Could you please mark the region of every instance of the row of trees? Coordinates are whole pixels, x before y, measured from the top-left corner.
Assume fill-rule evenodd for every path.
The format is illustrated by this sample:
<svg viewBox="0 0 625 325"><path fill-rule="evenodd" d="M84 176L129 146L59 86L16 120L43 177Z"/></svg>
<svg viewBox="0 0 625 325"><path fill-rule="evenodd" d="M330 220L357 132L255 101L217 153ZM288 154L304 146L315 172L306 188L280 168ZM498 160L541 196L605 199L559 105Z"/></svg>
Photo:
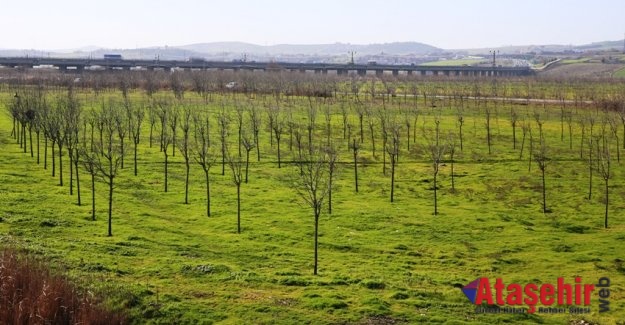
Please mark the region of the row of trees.
<svg viewBox="0 0 625 325"><path fill-rule="evenodd" d="M432 169L434 214L438 214L438 177L442 164L450 163L451 189L455 191L454 160L465 148L463 128L470 114L476 120L484 120L485 146L492 155L493 126L504 109L495 101L472 99L473 110L467 105L469 101L460 97L454 110L454 124L442 118L440 108L420 105L416 98L407 105L381 98L377 101L354 98L341 100L304 97L297 100L272 96L247 101L239 97L224 102L217 110L206 110L206 106L165 97L153 98L142 101L131 100L128 93L122 92L122 99L101 98L96 108L85 109L72 87L65 93L47 94L44 88L24 88L18 90L7 107L13 120L12 135L24 150L34 157L36 144L37 163L40 163L40 135L43 136L43 166L48 169L48 146L52 151L52 175L58 172L59 184L63 186L63 155L69 156L70 174L69 192L73 195L75 183L77 203L81 204L79 170L83 169L91 175L92 218L95 219L95 181L100 180L108 186L108 234L112 235L113 192L116 179L132 151L134 176L139 174L137 151L145 132L149 131L149 147L158 147L163 156L164 191L168 192L169 159L179 153L184 161L185 173L185 204L189 203L189 175L192 164L200 166L205 176L206 198L206 214L210 217L210 169L221 159L221 175L226 175L227 168L237 192L237 232L241 232L241 188L248 180L250 153L255 150L257 162L261 160L261 153L275 152L277 168L282 168L284 143L288 138L288 150L295 164L296 189L313 210L315 219L315 274L317 255L317 228L323 205L327 207L328 213L332 212L332 185L344 147L353 158L354 174L354 190L358 192L358 169L363 149L367 149L373 159L381 162L383 175L390 173L390 201L394 202L396 171L401 156L425 158L431 162ZM569 125L569 146L573 146L573 120L577 118L581 134L580 157L589 161L589 199L592 194L592 172L600 174L605 184L605 227L608 227L608 193L612 159L611 153L616 147L617 161L620 157L617 116L622 119L621 108L605 105L589 112L563 108L562 121ZM512 128L512 148L519 151L519 159L528 158L530 171L533 163L538 164L542 177L543 212L548 212L545 174L552 155L549 143L555 141L545 136L543 128L546 111L537 107L531 115L519 113L512 105L509 118ZM517 127L521 128L522 138L517 146ZM376 140L381 140L382 149L376 148ZM261 144L261 135L268 143ZM275 149L261 151L261 147ZM563 128L561 142L565 140ZM401 158L405 163L410 158Z"/></svg>

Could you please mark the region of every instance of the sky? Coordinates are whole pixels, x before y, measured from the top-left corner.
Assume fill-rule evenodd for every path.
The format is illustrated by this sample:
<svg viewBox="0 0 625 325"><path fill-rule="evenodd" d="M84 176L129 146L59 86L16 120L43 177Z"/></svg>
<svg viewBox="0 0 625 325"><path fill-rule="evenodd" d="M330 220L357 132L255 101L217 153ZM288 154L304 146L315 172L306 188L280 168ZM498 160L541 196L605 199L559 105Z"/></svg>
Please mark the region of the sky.
<svg viewBox="0 0 625 325"><path fill-rule="evenodd" d="M48 50L81 48L87 46L130 49L139 47L183 45L208 42L235 41L254 43L259 45L343 43L360 44L417 41L445 49L480 48L514 45L552 44L577 45L606 40L622 40L625 36L625 0L525 0L521 1L497 0L318 0L311 1L283 0L205 0L98 0L3 0L0 12L0 48Z"/></svg>

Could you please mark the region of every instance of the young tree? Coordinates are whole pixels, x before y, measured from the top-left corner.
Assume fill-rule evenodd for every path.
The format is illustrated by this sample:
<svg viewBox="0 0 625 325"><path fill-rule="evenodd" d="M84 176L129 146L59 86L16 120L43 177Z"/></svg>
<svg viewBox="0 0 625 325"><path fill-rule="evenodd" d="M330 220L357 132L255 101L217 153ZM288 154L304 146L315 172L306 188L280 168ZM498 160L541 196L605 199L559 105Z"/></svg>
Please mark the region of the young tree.
<svg viewBox="0 0 625 325"><path fill-rule="evenodd" d="M358 155L360 147L359 140L358 143L354 137L352 145L350 147L353 153L354 163L354 172L355 190L357 194L358 192Z"/></svg>
<svg viewBox="0 0 625 325"><path fill-rule="evenodd" d="M95 180L98 170L96 163L97 156L95 154L95 144L91 143L89 149L86 145L86 143L82 143L80 147L77 151L81 158L80 160L86 171L90 173L91 179L91 187L92 209L92 221L96 221L96 209L95 186Z"/></svg>
<svg viewBox="0 0 625 325"><path fill-rule="evenodd" d="M63 130L69 157L70 159L70 195L73 195L73 184L74 166L76 171L76 178L78 197L78 205L80 205L79 175L77 159L78 159L76 152L79 141L79 130L81 110L80 105L71 92L69 93L67 98L62 100L65 102L63 103L64 109L62 110Z"/></svg>
<svg viewBox="0 0 625 325"><path fill-rule="evenodd" d="M208 117L204 117L198 113L193 114L194 128L194 143L192 151L193 151L195 160L202 168L205 174L206 190L207 216L211 217L210 200L210 185L209 172L215 160L214 155L211 150L208 135L209 131L208 126Z"/></svg>
<svg viewBox="0 0 625 325"><path fill-rule="evenodd" d="M223 104L221 110L217 116L217 120L219 127L219 132L221 144L222 168L222 176L225 175L226 156L227 146L228 131L230 122L230 117L226 110Z"/></svg>
<svg viewBox="0 0 625 325"><path fill-rule="evenodd" d="M131 109L127 112L130 130L129 130L133 141L134 157L134 175L137 176L138 172L137 160L137 156L138 146L140 142L140 137L143 119L144 119L145 109L143 105L135 105L130 107ZM153 128L152 120L150 120L151 126L150 132L152 132L152 126ZM151 146L151 142L152 134L150 134L150 148ZM152 119L151 112L150 114L150 119Z"/></svg>
<svg viewBox="0 0 625 325"><path fill-rule="evenodd" d="M455 160L454 157L456 150L457 145L455 137L453 133L450 133L448 137L448 147L450 158L450 172L451 178L452 192L455 192L455 177L454 164Z"/></svg>
<svg viewBox="0 0 625 325"><path fill-rule="evenodd" d="M244 147L246 152L245 169L245 181L246 185L248 183L248 179L249 161L250 151L254 149L255 145L253 138L251 138L248 134L244 132L243 135L242 139L242 143Z"/></svg>
<svg viewBox="0 0 625 325"><path fill-rule="evenodd" d="M167 118L168 123L171 131L170 136L171 136L172 152L172 156L174 156L175 157L177 137L177 132L180 115L179 109L177 105L172 105L169 110Z"/></svg>
<svg viewBox="0 0 625 325"><path fill-rule="evenodd" d="M179 149L184 159L185 165L185 204L188 204L189 181L190 165L189 140L189 133L191 125L191 114L192 112L190 106L186 106L182 108L180 126L183 133L183 137L181 142L179 145Z"/></svg>
<svg viewBox="0 0 625 325"><path fill-rule="evenodd" d="M229 154L228 149L226 152L227 156L228 164L232 172L232 183L236 186L237 194L237 233L241 234L241 200L240 191L242 180L242 167L243 163L241 157L241 156Z"/></svg>
<svg viewBox="0 0 625 325"><path fill-rule="evenodd" d="M462 133L462 128L464 125L464 115L462 111L462 109L458 109L456 115L456 123L458 126L458 135L460 142L460 151L462 151L462 142L463 138ZM460 98L462 99L462 95Z"/></svg>
<svg viewBox="0 0 625 325"><path fill-rule="evenodd" d="M604 202L605 206L604 221L604 228L608 229L608 219L609 197L609 181L611 177L611 165L610 148L609 143L605 135L601 139L601 141L597 141L596 148L597 146L597 153L596 157L597 163L597 168L604 181L605 189L605 197Z"/></svg>
<svg viewBox="0 0 625 325"><path fill-rule="evenodd" d="M121 166L121 160L124 153L120 142L116 139L115 134L117 130L118 121L122 119L124 115L119 106L109 102L109 105L105 107L99 112L98 117L101 122L102 127L101 131L103 135L103 141L98 142L94 145L93 160L94 166L98 173L109 187L108 234L108 236L112 236L112 218L113 196L114 182L115 178L118 174L119 167ZM85 158L88 160L92 158Z"/></svg>
<svg viewBox="0 0 625 325"><path fill-rule="evenodd" d="M389 126L391 139L390 143L387 143L386 148L387 153L389 154L391 166L391 179L390 202L394 202L395 173L399 152L400 127L395 121L391 121Z"/></svg>
<svg viewBox="0 0 625 325"><path fill-rule="evenodd" d="M297 161L298 169L298 178L294 183L295 189L300 197L305 201L308 206L312 208L314 215L314 275L318 275L318 237L319 221L321 214L324 201L328 193L330 180L328 168L328 156L321 150L312 150L313 154L308 153L301 159Z"/></svg>
<svg viewBox="0 0 625 325"><path fill-rule="evenodd" d="M336 149L331 145L325 148L327 158L328 166L328 214L332 214L332 198L333 180L335 176L336 171L338 167L338 153Z"/></svg>
<svg viewBox="0 0 625 325"><path fill-rule="evenodd" d="M534 154L535 160L538 166L541 171L542 185L542 200L543 202L542 207L543 213L547 213L552 212L547 208L546 197L546 185L545 174L546 166L548 161L547 152L547 148L544 137L540 137L540 142L538 150Z"/></svg>
<svg viewBox="0 0 625 325"><path fill-rule="evenodd" d="M278 168L281 168L281 158L280 143L282 132L283 134L284 123L282 115L278 106L271 106L269 113L270 119L273 120L272 126L276 141L277 145L277 152Z"/></svg>
<svg viewBox="0 0 625 325"><path fill-rule="evenodd" d="M317 114L317 109L315 105L314 106L310 97L308 97L309 104L308 115L308 137L309 155L312 154L313 148L313 133L315 129L316 118Z"/></svg>
<svg viewBox="0 0 625 325"><path fill-rule="evenodd" d="M254 144L256 148L257 154L257 161L260 161L261 157L260 155L259 134L261 123L262 123L260 113L259 115L258 110L255 105L251 105L249 109L250 120L252 125L253 132Z"/></svg>
<svg viewBox="0 0 625 325"><path fill-rule="evenodd" d="M434 198L433 196L434 204L434 215L438 215L438 202L437 191L438 189L437 178L440 168L445 152L446 146L440 143L440 141L433 141L424 131L424 136L428 143L428 151L429 157L432 163L433 187Z"/></svg>
<svg viewBox="0 0 625 325"><path fill-rule="evenodd" d="M510 115L510 120L512 128L513 134L512 132L513 138L513 149L516 149L516 129L518 121L518 114L514 108L511 108Z"/></svg>
<svg viewBox="0 0 625 325"><path fill-rule="evenodd" d="M153 140L153 133L154 127L159 118L159 117L157 105L153 100L149 102L148 109L148 115L150 127L149 140L149 147L152 148Z"/></svg>
<svg viewBox="0 0 625 325"><path fill-rule="evenodd" d="M164 192L168 192L168 164L169 156L168 149L169 145L174 141L169 133L167 128L163 128L161 131L161 144L162 150L164 157Z"/></svg>
<svg viewBox="0 0 625 325"><path fill-rule="evenodd" d="M492 108L487 105L485 105L484 112L485 110L485 115L486 119L485 123L487 134L487 140L488 150L489 156L492 152L491 147L491 124Z"/></svg>

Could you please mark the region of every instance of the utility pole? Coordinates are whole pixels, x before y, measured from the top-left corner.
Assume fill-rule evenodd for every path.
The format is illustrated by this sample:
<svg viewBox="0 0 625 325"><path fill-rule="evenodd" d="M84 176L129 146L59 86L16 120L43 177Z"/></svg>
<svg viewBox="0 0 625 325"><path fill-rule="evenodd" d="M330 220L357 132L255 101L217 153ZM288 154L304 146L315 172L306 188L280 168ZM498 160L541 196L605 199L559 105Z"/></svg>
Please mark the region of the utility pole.
<svg viewBox="0 0 625 325"><path fill-rule="evenodd" d="M351 59L350 64L353 65L354 65L354 54L357 52L353 51L349 51L348 54L351 54Z"/></svg>
<svg viewBox="0 0 625 325"><path fill-rule="evenodd" d="M499 50L491 50L493 51L489 51L490 54L491 52L493 57L492 62L492 66L495 67L496 67L496 54L500 53L499 52Z"/></svg>

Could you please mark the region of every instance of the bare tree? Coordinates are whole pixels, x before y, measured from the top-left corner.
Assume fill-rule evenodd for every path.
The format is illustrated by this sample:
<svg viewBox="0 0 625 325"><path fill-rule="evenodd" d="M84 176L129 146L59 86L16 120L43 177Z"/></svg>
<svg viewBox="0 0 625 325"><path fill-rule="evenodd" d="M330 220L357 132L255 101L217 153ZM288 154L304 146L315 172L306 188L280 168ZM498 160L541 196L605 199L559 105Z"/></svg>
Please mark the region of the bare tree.
<svg viewBox="0 0 625 325"><path fill-rule="evenodd" d="M359 190L358 187L358 152L359 154L360 146L359 141L357 142L356 138L354 138L350 147L353 153L354 163L354 172L355 190L357 194Z"/></svg>
<svg viewBox="0 0 625 325"><path fill-rule="evenodd" d="M518 114L514 108L511 108L510 113L510 120L512 128L513 134L513 149L516 149L516 129L518 121Z"/></svg>
<svg viewBox="0 0 625 325"><path fill-rule="evenodd" d="M145 109L143 105L135 105L131 106L129 111L127 112L130 129L130 133L133 141L134 157L134 174L136 177L138 173L137 160L137 156L138 146L140 142L140 137L143 119L144 119Z"/></svg>
<svg viewBox="0 0 625 325"><path fill-rule="evenodd" d="M283 131L284 125L284 121L281 112L280 108L277 106L273 106L269 108L269 117L272 121L272 130L274 133L277 145L277 152L278 168L281 168L281 159L280 142Z"/></svg>
<svg viewBox="0 0 625 325"><path fill-rule="evenodd" d="M226 152L227 156L228 164L232 172L232 183L236 186L237 196L237 233L241 234L241 201L240 190L242 182L242 168L243 162L241 156L229 154L228 149Z"/></svg>
<svg viewBox="0 0 625 325"><path fill-rule="evenodd" d="M172 156L175 156L176 150L177 136L177 132L179 121L180 115L179 108L176 104L169 107L169 111L167 115L167 120L169 127L171 131L170 135L171 135L172 152Z"/></svg>
<svg viewBox="0 0 625 325"><path fill-rule="evenodd" d="M149 102L148 109L148 115L150 127L149 140L149 147L152 148L153 140L153 133L154 127L159 117L157 109L157 105L153 100Z"/></svg>
<svg viewBox="0 0 625 325"><path fill-rule="evenodd" d="M540 141L538 150L533 154L540 170L541 170L542 186L542 200L543 202L542 207L543 213L547 213L552 212L547 208L546 197L546 184L545 173L548 160L547 153L547 148L544 136L539 138Z"/></svg>
<svg viewBox="0 0 625 325"><path fill-rule="evenodd" d="M222 168L222 176L225 175L226 156L227 146L227 140L229 132L230 117L226 110L223 104L221 109L217 116L217 120L219 128L219 132L221 144Z"/></svg>
<svg viewBox="0 0 625 325"><path fill-rule="evenodd" d="M249 161L250 151L254 149L255 145L253 138L250 138L248 134L244 132L243 134L242 143L244 147L246 152L245 169L245 181L246 185L248 183L248 179Z"/></svg>
<svg viewBox="0 0 625 325"><path fill-rule="evenodd" d="M455 136L453 133L450 133L448 137L448 147L450 158L450 172L451 178L452 192L455 191L455 172L454 167L455 159L455 155L457 144Z"/></svg>
<svg viewBox="0 0 625 325"><path fill-rule="evenodd" d="M215 160L214 155L211 151L208 133L209 133L208 122L208 117L204 117L198 113L193 114L194 128L194 143L192 151L193 151L195 160L203 169L205 175L206 191L207 215L209 218L211 214L210 203L210 185L209 172Z"/></svg>
<svg viewBox="0 0 625 325"><path fill-rule="evenodd" d="M609 181L611 177L611 165L610 148L609 143L605 135L601 139L600 144L597 140L597 156L597 168L604 181L605 189L605 195L604 202L605 206L604 221L604 228L608 229L608 219L609 197Z"/></svg>
<svg viewBox="0 0 625 325"><path fill-rule="evenodd" d="M328 166L328 214L332 214L332 199L333 179L334 181L336 171L338 167L338 153L335 147L331 144L325 148L327 158Z"/></svg>
<svg viewBox="0 0 625 325"><path fill-rule="evenodd" d="M179 149L184 159L185 165L185 204L188 204L189 183L190 163L189 140L189 133L191 125L191 114L192 112L190 106L186 106L182 108L181 116L180 127L183 133L183 137L181 142L179 145Z"/></svg>
<svg viewBox="0 0 625 325"><path fill-rule="evenodd" d="M84 142L78 151L81 158L81 162L85 169L90 174L91 178L91 188L92 210L92 221L96 221L96 208L95 185L95 179L98 172L97 161L96 163L97 157L95 153L95 146L93 142L92 142L89 149Z"/></svg>
<svg viewBox="0 0 625 325"><path fill-rule="evenodd" d="M98 171L98 173L109 187L108 233L108 236L112 236L112 218L113 196L114 180L118 173L122 158L124 154L120 142L115 139L115 134L119 125L118 121L123 118L124 115L119 106L111 103L107 107L103 107L98 117L102 123L103 141L95 144L95 149L93 159L94 166Z"/></svg>
<svg viewBox="0 0 625 325"><path fill-rule="evenodd" d="M296 162L299 168L297 171L298 175L298 179L294 182L295 188L298 194L306 203L309 207L313 209L314 217L314 275L318 275L318 238L319 220L321 215L323 204L329 190L329 184L328 157L322 150L313 150L313 154L308 153L301 159Z"/></svg>
<svg viewBox="0 0 625 325"><path fill-rule="evenodd" d="M437 189L438 191L437 177L439 173L441 164L445 153L446 145L441 144L440 141L436 141L431 139L424 131L424 136L428 143L428 151L429 157L432 163L433 187L434 198L433 196L434 204L434 215L438 215L438 202Z"/></svg>
<svg viewBox="0 0 625 325"><path fill-rule="evenodd" d="M260 161L261 157L260 155L259 134L261 123L261 117L256 106L254 105L250 105L249 111L250 119L253 131L254 144L256 148L257 154L257 161Z"/></svg>
<svg viewBox="0 0 625 325"><path fill-rule="evenodd" d="M78 205L80 205L80 193L79 178L78 165L77 161L78 157L77 153L76 153L79 141L79 130L81 109L80 105L72 93L69 93L63 104L64 108L61 113L63 114L62 118L63 124L63 131L65 135L66 146L68 151L68 155L70 159L70 195L73 195L74 166L76 173L76 179L78 199Z"/></svg>
<svg viewBox="0 0 625 325"><path fill-rule="evenodd" d="M400 132L400 128L399 124L394 121L390 121L389 126L391 139L390 143L386 143L386 150L389 155L391 166L391 179L390 202L394 202L395 173L400 147L399 148Z"/></svg>
<svg viewBox="0 0 625 325"><path fill-rule="evenodd" d="M492 152L491 145L491 127L492 109L487 105L485 105L484 112L485 112L485 116L486 118L485 123L487 134L487 140L488 150L489 156Z"/></svg>

